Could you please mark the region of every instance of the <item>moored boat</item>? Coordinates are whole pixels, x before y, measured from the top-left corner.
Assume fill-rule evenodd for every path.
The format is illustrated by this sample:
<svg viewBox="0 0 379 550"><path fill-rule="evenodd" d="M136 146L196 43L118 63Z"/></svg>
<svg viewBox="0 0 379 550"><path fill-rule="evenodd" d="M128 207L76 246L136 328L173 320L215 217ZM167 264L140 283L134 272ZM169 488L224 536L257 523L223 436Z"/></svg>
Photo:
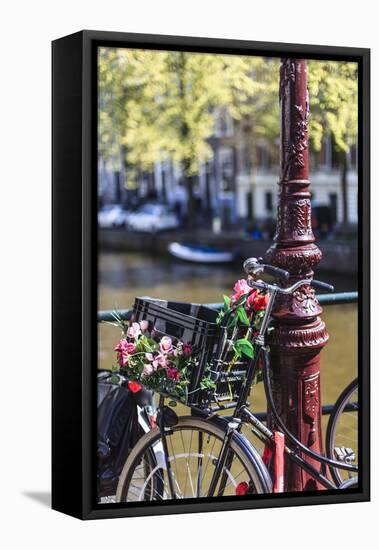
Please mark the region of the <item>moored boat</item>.
<svg viewBox="0 0 379 550"><path fill-rule="evenodd" d="M202 263L227 263L232 262L235 256L234 252L224 251L215 247L180 243L176 242L173 242L168 245L168 250L170 254L177 258L188 261Z"/></svg>

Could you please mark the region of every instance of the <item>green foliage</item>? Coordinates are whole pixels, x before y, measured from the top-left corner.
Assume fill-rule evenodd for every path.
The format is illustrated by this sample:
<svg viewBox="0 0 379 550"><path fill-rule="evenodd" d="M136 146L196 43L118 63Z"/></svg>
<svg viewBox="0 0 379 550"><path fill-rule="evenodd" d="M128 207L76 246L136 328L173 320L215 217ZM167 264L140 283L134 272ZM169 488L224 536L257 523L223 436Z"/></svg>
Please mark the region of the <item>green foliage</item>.
<svg viewBox="0 0 379 550"><path fill-rule="evenodd" d="M308 80L310 103L309 136L311 144L316 151L321 149L323 136L331 133L335 147L338 151L347 152L356 139L358 126L358 85L357 64L352 62L332 61L323 61L309 60L308 65Z"/></svg>
<svg viewBox="0 0 379 550"><path fill-rule="evenodd" d="M237 340L234 346L234 348L235 352L239 355L243 354L250 358L251 360L254 356L254 349L253 345L250 340L246 338L242 338Z"/></svg>
<svg viewBox="0 0 379 550"><path fill-rule="evenodd" d="M255 166L254 152L256 143L262 138L279 160L278 138L280 125L278 93L279 79L279 58L270 58L167 51L144 50L106 47L99 49L99 150L102 158L108 162L114 170L119 170L122 164L126 172L126 185L131 188L135 187L138 170L152 170L154 163L169 158L182 170L186 179L198 173L200 164L213 157L209 139L214 132L215 114L226 109L236 122L243 119L243 134L248 154ZM309 134L311 146L318 152L325 134L331 134L338 151L347 151L357 134L357 64L348 62L309 60L308 73L310 104Z"/></svg>
<svg viewBox="0 0 379 550"><path fill-rule="evenodd" d="M228 310L230 306L230 302L231 300L229 296L225 295L223 295L224 306L224 310L226 311Z"/></svg>
<svg viewBox="0 0 379 550"><path fill-rule="evenodd" d="M249 326L250 326L250 321L244 308L244 307L241 306L237 308L237 313L239 321L244 325Z"/></svg>

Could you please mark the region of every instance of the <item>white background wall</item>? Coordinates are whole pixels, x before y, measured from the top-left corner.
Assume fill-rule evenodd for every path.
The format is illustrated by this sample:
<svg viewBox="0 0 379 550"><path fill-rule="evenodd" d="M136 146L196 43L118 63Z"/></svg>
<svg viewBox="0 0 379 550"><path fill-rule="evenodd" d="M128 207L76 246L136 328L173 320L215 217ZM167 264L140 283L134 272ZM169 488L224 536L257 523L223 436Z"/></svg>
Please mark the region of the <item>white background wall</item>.
<svg viewBox="0 0 379 550"><path fill-rule="evenodd" d="M108 0L46 2L41 0L31 2L14 0L2 4L0 84L1 193L0 214L1 258L1 387L0 473L1 539L3 548L74 549L148 548L183 549L199 545L203 548L293 548L295 535L298 539L296 546L305 549L363 548L365 539L371 538L370 548L376 545L378 514L377 488L378 482L378 452L373 453L373 502L369 503L210 514L101 521L83 523L53 511L28 494L35 493L45 500L50 486L50 108L50 41L83 28L124 31L369 47L373 48L373 121L373 151L378 151L378 40L376 6L371 0L332 2L326 0L301 4L297 0L258 2L217 0L213 1L142 0L138 1ZM373 414L373 449L378 446L378 396L375 396ZM379 180L376 159L373 155L373 207L378 208L377 184ZM373 362L373 396L378 390L377 361ZM376 290L373 294L373 314L378 316L378 298ZM373 238L377 234L379 216L373 216ZM373 357L378 357L379 351L376 338L373 342ZM374 268L379 266L373 258Z"/></svg>

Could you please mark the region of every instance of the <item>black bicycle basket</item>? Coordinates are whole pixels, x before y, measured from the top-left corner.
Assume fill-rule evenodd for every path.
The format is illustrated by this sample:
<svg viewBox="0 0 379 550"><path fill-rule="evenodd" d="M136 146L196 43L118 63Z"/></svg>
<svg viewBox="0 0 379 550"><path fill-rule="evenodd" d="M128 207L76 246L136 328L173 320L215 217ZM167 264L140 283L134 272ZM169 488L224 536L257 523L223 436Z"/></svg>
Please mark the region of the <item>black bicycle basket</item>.
<svg viewBox="0 0 379 550"><path fill-rule="evenodd" d="M166 335L190 344L192 348L192 355L196 360L196 366L191 373L186 404L203 408L210 408L212 403L215 409L224 407L238 399L250 360L243 357L235 360L233 348L233 342L228 339L226 333L216 324L217 311L202 304L161 300L148 297L136 297L131 322L139 322L146 319L149 323L149 327L153 327L152 336L159 338ZM215 384L215 389L201 389L200 383L204 375L206 368L210 368L210 375ZM246 327L237 331L236 337L241 337L240 331L246 331Z"/></svg>
<svg viewBox="0 0 379 550"><path fill-rule="evenodd" d="M196 366L191 372L187 404L201 404L204 397L199 385L207 365L211 363L217 343L219 328L216 323L217 311L202 304L161 300L148 297L136 297L131 322L139 322L146 319L149 323L149 327L153 327L152 334L154 339L166 336L191 344L192 350L192 355L196 360Z"/></svg>

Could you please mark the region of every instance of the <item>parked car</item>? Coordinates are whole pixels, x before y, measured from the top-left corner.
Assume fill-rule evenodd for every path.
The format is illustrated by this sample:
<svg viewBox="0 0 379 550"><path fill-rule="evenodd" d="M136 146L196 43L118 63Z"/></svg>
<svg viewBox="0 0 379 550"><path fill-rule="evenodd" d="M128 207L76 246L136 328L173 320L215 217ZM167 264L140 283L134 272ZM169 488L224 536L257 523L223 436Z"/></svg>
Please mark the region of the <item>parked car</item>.
<svg viewBox="0 0 379 550"><path fill-rule="evenodd" d="M129 212L123 209L121 205L107 205L102 208L98 213L98 224L100 228L125 227L127 217L129 214Z"/></svg>
<svg viewBox="0 0 379 550"><path fill-rule="evenodd" d="M139 208L134 212L128 215L127 224L128 228L133 231L150 232L154 233L159 231L178 228L179 224L178 216L165 205L161 204L146 203Z"/></svg>

